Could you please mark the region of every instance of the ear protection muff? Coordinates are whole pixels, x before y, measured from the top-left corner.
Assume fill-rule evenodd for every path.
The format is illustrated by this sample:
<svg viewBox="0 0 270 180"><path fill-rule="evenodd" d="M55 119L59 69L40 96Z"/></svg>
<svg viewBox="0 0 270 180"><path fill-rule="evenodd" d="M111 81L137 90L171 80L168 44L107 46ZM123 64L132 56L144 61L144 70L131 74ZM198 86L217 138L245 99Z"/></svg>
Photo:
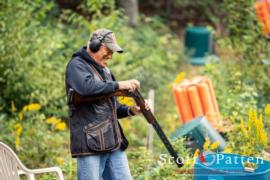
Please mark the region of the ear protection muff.
<svg viewBox="0 0 270 180"><path fill-rule="evenodd" d="M91 51L95 53L96 52L99 50L102 44L102 42L106 36L112 33L111 31L107 32L105 35L101 36L97 36L97 38L92 40L90 40L89 47Z"/></svg>

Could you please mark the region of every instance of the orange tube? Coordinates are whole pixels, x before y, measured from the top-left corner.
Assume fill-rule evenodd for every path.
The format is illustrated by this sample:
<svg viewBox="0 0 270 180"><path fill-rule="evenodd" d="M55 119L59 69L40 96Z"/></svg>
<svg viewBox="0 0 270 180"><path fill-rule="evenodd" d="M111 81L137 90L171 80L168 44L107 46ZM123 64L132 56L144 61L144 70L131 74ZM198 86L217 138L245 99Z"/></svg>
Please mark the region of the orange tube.
<svg viewBox="0 0 270 180"><path fill-rule="evenodd" d="M269 35L270 33L270 8L269 4L270 6L270 2L269 0L266 0L262 1L257 1L255 5L256 12L258 17L258 19L262 25L262 28L264 33Z"/></svg>
<svg viewBox="0 0 270 180"><path fill-rule="evenodd" d="M192 119L193 119L191 106L189 101L186 89L182 88L178 88L177 91L179 101L182 117L183 117L182 122L185 123L191 120Z"/></svg>
<svg viewBox="0 0 270 180"><path fill-rule="evenodd" d="M198 116L203 115L203 111L202 106L200 100L199 94L197 90L196 86L190 86L187 91L188 91L188 96L190 101L193 114L193 118L197 117Z"/></svg>
<svg viewBox="0 0 270 180"><path fill-rule="evenodd" d="M266 0L267 8L270 15L270 0Z"/></svg>
<svg viewBox="0 0 270 180"><path fill-rule="evenodd" d="M220 118L220 114L218 106L216 99L215 93L210 79L205 79L204 82L206 82L208 86L211 96L212 102L214 106L214 110L216 113L218 117L219 118Z"/></svg>
<svg viewBox="0 0 270 180"><path fill-rule="evenodd" d="M266 17L267 23L266 24L268 31L268 35L270 35L270 0L266 0L266 3L265 1L268 11L268 16Z"/></svg>
<svg viewBox="0 0 270 180"><path fill-rule="evenodd" d="M201 83L197 85L198 89L198 90L201 102L203 109L204 114L210 113L215 111L213 103L211 96L210 91L207 84L205 83Z"/></svg>
<svg viewBox="0 0 270 180"><path fill-rule="evenodd" d="M217 117L215 116L216 112L215 113L214 106L212 100L210 91L207 84L205 83L200 83L197 87L199 92L200 98L202 105L204 113L204 114L212 125L214 126L215 122L217 121Z"/></svg>
<svg viewBox="0 0 270 180"><path fill-rule="evenodd" d="M220 114L218 106L216 99L215 93L210 79L204 79L204 81L208 86L211 96L212 102L214 106L214 112L213 112L206 114L207 120L208 118L210 122L213 127L218 130L222 127L222 123Z"/></svg>
<svg viewBox="0 0 270 180"><path fill-rule="evenodd" d="M178 113L178 117L179 116L181 121L184 122L184 118L181 112L180 103L178 94L177 90L177 86L175 83L173 86L173 93L175 102L177 106Z"/></svg>

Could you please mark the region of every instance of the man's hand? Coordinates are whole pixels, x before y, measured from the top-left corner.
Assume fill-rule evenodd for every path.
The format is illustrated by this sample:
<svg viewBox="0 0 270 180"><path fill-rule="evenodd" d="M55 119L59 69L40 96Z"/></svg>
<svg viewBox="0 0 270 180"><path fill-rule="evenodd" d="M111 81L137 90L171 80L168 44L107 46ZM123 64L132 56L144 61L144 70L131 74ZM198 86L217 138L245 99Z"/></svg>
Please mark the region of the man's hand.
<svg viewBox="0 0 270 180"><path fill-rule="evenodd" d="M133 80L120 81L118 82L119 86L119 89L122 90L129 90L129 92L133 92L140 87L140 84L138 80L132 79Z"/></svg>
<svg viewBox="0 0 270 180"><path fill-rule="evenodd" d="M140 107L138 106L131 106L130 109L131 112L132 110L132 113L136 115L141 113ZM145 106L146 110L150 110L150 108L149 104L147 100L145 100Z"/></svg>

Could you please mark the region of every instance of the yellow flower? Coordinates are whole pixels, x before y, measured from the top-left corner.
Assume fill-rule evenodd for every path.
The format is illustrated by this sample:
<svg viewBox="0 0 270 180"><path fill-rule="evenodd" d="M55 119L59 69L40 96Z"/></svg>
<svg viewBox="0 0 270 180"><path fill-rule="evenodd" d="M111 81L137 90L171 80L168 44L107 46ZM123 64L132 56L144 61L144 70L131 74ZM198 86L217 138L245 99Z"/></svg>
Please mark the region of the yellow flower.
<svg viewBox="0 0 270 180"><path fill-rule="evenodd" d="M135 104L132 98L130 97L119 97L118 99L119 103L124 104L128 106L134 106Z"/></svg>
<svg viewBox="0 0 270 180"><path fill-rule="evenodd" d="M185 72L181 72L176 76L175 80L175 84L176 82L177 84L181 82L186 76L186 73Z"/></svg>
<svg viewBox="0 0 270 180"><path fill-rule="evenodd" d="M64 164L64 159L62 158L58 158L60 157L56 158L56 161L58 165L60 165Z"/></svg>
<svg viewBox="0 0 270 180"><path fill-rule="evenodd" d="M267 146L268 139L266 133L265 132L261 132L260 137L261 141L264 146Z"/></svg>
<svg viewBox="0 0 270 180"><path fill-rule="evenodd" d="M64 122L63 123L61 119L55 117L51 117L49 118L45 121L49 124L53 125L56 130L58 130L62 131L66 129L66 124Z"/></svg>
<svg viewBox="0 0 270 180"><path fill-rule="evenodd" d="M41 109L41 105L36 103L32 103L34 104L30 104L27 106L27 110L30 111L37 111Z"/></svg>
<svg viewBox="0 0 270 180"><path fill-rule="evenodd" d="M14 125L15 135L15 144L17 151L19 149L20 145L20 138L23 128L21 124L17 123Z"/></svg>
<svg viewBox="0 0 270 180"><path fill-rule="evenodd" d="M41 105L36 103L31 104L27 105L24 106L22 111L24 112L29 111L36 111L41 109Z"/></svg>
<svg viewBox="0 0 270 180"><path fill-rule="evenodd" d="M20 146L20 137L16 137L15 140L15 146L16 150L18 150Z"/></svg>
<svg viewBox="0 0 270 180"><path fill-rule="evenodd" d="M199 156L200 151L201 150L197 149L196 150L194 153L193 157L195 158Z"/></svg>
<svg viewBox="0 0 270 180"><path fill-rule="evenodd" d="M231 148L227 146L224 150L223 152L226 153L232 153L232 148Z"/></svg>
<svg viewBox="0 0 270 180"><path fill-rule="evenodd" d="M257 112L256 110L250 109L249 114L248 125L247 134L251 134L254 136L248 137L247 137L251 145L253 146L257 144L259 144L263 146L266 146L267 144L268 138L267 140L267 135L264 128L263 121L263 117L261 113L258 118Z"/></svg>
<svg viewBox="0 0 270 180"><path fill-rule="evenodd" d="M204 151L205 150L208 150L210 145L210 141L209 138L206 138L206 140L203 146Z"/></svg>
<svg viewBox="0 0 270 180"><path fill-rule="evenodd" d="M257 138L261 139L262 144L265 146L267 145L267 141L268 141L266 132L265 131L263 123L263 118L261 113L260 116L260 117L258 121L258 133L259 131L258 135L259 137Z"/></svg>
<svg viewBox="0 0 270 180"><path fill-rule="evenodd" d="M22 111L18 114L19 120L22 120L24 116L24 115Z"/></svg>
<svg viewBox="0 0 270 180"><path fill-rule="evenodd" d="M246 130L250 131L255 127L254 122L255 124L254 120L254 118L255 120L257 115L255 114L255 110L250 109L249 112L248 125L248 129Z"/></svg>
<svg viewBox="0 0 270 180"><path fill-rule="evenodd" d="M192 159L193 158L189 158L185 161L185 165L188 167L192 167L191 166L193 167L194 163L194 159L198 157L199 156L195 157Z"/></svg>
<svg viewBox="0 0 270 180"><path fill-rule="evenodd" d="M46 122L49 124L55 125L56 124L61 122L61 119L55 118L56 117L52 117L48 118Z"/></svg>
<svg viewBox="0 0 270 180"><path fill-rule="evenodd" d="M15 135L18 136L20 136L22 132L23 128L21 124L20 123L16 123L14 126L15 131Z"/></svg>
<svg viewBox="0 0 270 180"><path fill-rule="evenodd" d="M219 147L220 143L219 141L216 141L210 145L210 149L213 150L215 150Z"/></svg>
<svg viewBox="0 0 270 180"><path fill-rule="evenodd" d="M13 100L11 103L11 111L13 112L17 111L17 109Z"/></svg>
<svg viewBox="0 0 270 180"><path fill-rule="evenodd" d="M270 104L267 104L265 107L264 111L266 115L270 116Z"/></svg>
<svg viewBox="0 0 270 180"><path fill-rule="evenodd" d="M64 122L60 122L56 124L55 127L56 130L64 131L66 128L66 124Z"/></svg>

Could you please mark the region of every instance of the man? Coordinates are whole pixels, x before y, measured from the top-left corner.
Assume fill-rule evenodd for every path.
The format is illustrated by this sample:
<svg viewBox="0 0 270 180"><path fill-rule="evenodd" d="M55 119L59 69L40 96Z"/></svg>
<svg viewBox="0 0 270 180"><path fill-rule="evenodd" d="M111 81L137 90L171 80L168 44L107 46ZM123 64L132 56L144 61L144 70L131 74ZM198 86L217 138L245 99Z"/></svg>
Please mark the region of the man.
<svg viewBox="0 0 270 180"><path fill-rule="evenodd" d="M107 100L98 100L92 103L81 105L69 105L71 149L72 157L77 158L78 168L78 180L98 180L102 178L105 180L112 180L116 179L123 180L127 180L132 179L129 168L127 158L124 152L128 145L128 141L126 139L118 122L118 118L122 118L140 113L140 108L137 106L130 107L118 104L116 97L112 97ZM100 29L93 32L87 46L82 48L72 56L72 60L68 63L66 71L66 91L72 88L76 92L84 96L90 96L99 97L106 94L112 93L118 90L128 90L132 92L136 90L139 86L138 80L116 81L114 77L110 72L107 66L108 61L111 60L114 52L122 53L123 49L117 44L115 36L110 30L104 29ZM149 109L148 103L145 108Z"/></svg>

